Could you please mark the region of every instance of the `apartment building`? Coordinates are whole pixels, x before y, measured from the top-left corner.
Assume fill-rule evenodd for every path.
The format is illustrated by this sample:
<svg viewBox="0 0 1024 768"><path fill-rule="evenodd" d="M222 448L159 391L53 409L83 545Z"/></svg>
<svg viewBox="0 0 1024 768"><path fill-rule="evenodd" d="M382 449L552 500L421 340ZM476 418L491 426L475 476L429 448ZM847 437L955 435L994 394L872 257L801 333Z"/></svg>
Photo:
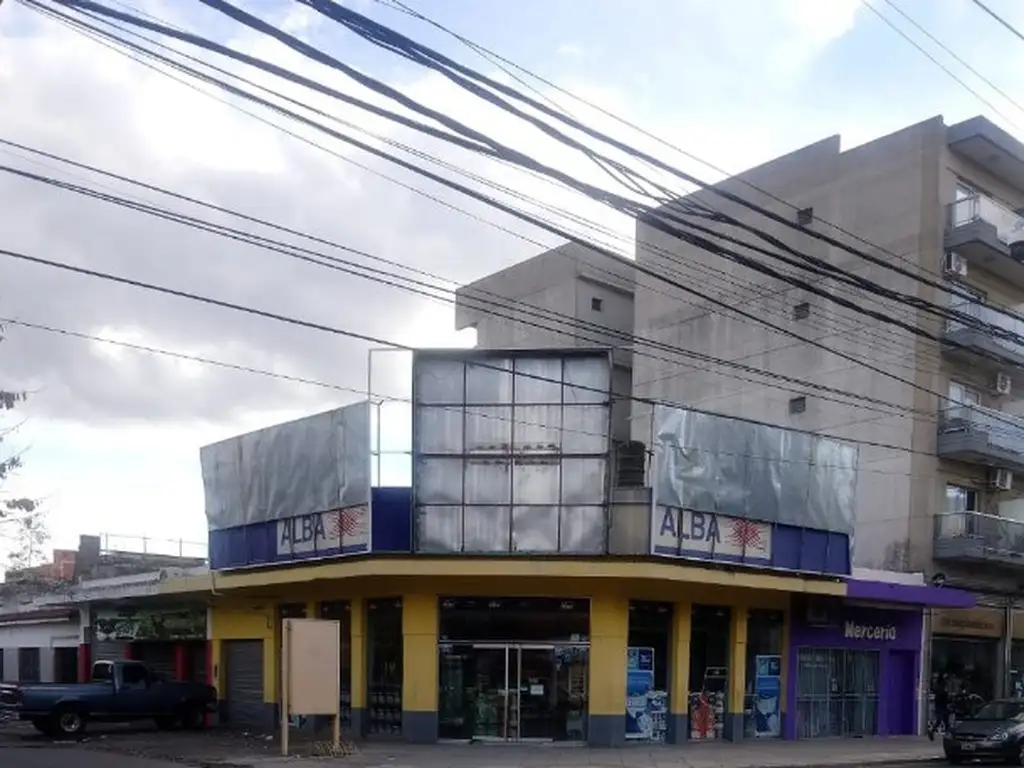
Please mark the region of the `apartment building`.
<svg viewBox="0 0 1024 768"><path fill-rule="evenodd" d="M1024 666L1024 648L1012 640L1024 636L1024 615L1013 610L1013 596L1024 582L1024 421L1014 414L1022 413L1024 346L963 324L949 323L932 313L803 273L810 285L803 289L684 243L641 220L637 228L637 260L646 266L685 272L708 298L680 291L636 289L636 334L813 383L812 388L716 366L702 368L636 356L633 393L858 441L859 449L854 561L857 566L925 572L936 581L974 589L989 607L962 614L933 616L933 670L948 672L985 696L1014 689ZM836 135L727 180L722 187L803 226L799 232L705 191L698 199L758 227L800 251L922 301L956 307L978 319L1019 334L1024 324L998 311L1024 305L1024 262L1013 240L1024 235L1019 207L1024 204L1024 145L983 117L949 126L938 116L857 147L845 149ZM885 261L878 265L812 236L823 233ZM790 275L797 271L763 254L756 261ZM643 441L650 424L633 418L634 437ZM974 298L955 297L927 282L942 283ZM869 311L903 322L905 329L857 310ZM857 403L841 391L872 399ZM754 316L775 324L775 330L753 320Z"/></svg>
<svg viewBox="0 0 1024 768"><path fill-rule="evenodd" d="M799 288L773 276L688 244L641 219L637 225L636 261L685 285L683 290L624 272L633 290L616 309L632 306L635 335L731 363L716 365L683 356L646 354L639 346L621 376L631 376L633 394L796 429L836 435L859 445L854 557L855 566L926 573L934 582L973 589L982 607L967 611L933 611L927 623L934 636L932 666L986 695L1024 691L1024 611L1015 611L1014 598L1024 584L1024 345L798 269L766 254L733 248L781 275L801 275L809 285ZM726 180L719 187L801 226L795 230L705 190L690 197L734 217L800 251L920 301L955 307L987 323L1024 335L1024 323L1003 313L1024 306L1024 259L1015 241L1024 235L1024 145L982 116L951 125L935 117L856 147L845 148L839 136L832 136ZM580 263L609 270L607 258L566 245L465 287L459 299L479 291L481 302L499 296L564 312L591 323L604 318L579 309L596 283ZM491 316L487 309L459 306L456 325L477 327L479 347L564 345L564 335ZM628 429L634 443L652 444L651 410L634 402ZM692 220L759 246L767 244L751 233ZM826 235L881 260L876 264L814 235ZM618 328L630 328L628 316L617 314ZM957 289L958 298L934 284Z"/></svg>

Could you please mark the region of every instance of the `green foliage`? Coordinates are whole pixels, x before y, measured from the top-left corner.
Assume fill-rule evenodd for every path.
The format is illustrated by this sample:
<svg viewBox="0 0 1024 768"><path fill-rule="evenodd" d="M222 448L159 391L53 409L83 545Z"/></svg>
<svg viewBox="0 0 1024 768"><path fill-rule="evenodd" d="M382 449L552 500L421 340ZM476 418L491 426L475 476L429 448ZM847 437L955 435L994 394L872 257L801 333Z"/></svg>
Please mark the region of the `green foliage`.
<svg viewBox="0 0 1024 768"><path fill-rule="evenodd" d="M10 558L10 565L14 568L25 567L41 560L43 546L49 538L42 518L37 500L25 497L9 497L2 491L6 480L24 466L22 453L7 454L4 444L14 428L0 429L0 523L7 519L7 524L15 527L13 533L7 530L6 524L1 532L13 539L14 548ZM28 393L0 390L0 417L12 411L26 400Z"/></svg>

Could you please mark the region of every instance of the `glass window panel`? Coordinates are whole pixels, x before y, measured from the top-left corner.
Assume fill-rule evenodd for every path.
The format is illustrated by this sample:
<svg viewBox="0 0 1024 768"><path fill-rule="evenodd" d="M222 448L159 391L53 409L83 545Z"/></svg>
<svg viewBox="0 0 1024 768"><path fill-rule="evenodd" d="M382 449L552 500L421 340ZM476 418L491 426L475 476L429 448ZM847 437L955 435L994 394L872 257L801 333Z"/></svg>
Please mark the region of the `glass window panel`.
<svg viewBox="0 0 1024 768"><path fill-rule="evenodd" d="M465 449L467 453L509 453L511 449L512 435L512 409L508 406L492 407L472 406L467 408L465 427Z"/></svg>
<svg viewBox="0 0 1024 768"><path fill-rule="evenodd" d="M600 454L609 452L608 428L609 410L607 406L566 406L563 410L562 452L568 454Z"/></svg>
<svg viewBox="0 0 1024 768"><path fill-rule="evenodd" d="M478 364L468 364L466 370L466 402L473 404L495 404L512 403L512 364L509 359L497 359L482 361Z"/></svg>
<svg viewBox="0 0 1024 768"><path fill-rule="evenodd" d="M508 504L511 500L510 464L508 460L491 460L467 459L465 481L465 504Z"/></svg>
<svg viewBox="0 0 1024 768"><path fill-rule="evenodd" d="M564 361L565 404L604 403L609 400L610 380L610 369L609 360L602 358L583 358L575 359L569 358Z"/></svg>
<svg viewBox="0 0 1024 768"><path fill-rule="evenodd" d="M420 360L415 362L415 398L418 403L461 403L464 398L464 364L460 361L438 360Z"/></svg>
<svg viewBox="0 0 1024 768"><path fill-rule="evenodd" d="M556 552L558 548L558 507L548 507L539 506L535 507L513 507L512 536L513 550L517 552Z"/></svg>
<svg viewBox="0 0 1024 768"><path fill-rule="evenodd" d="M489 506L485 507L466 506L464 514L464 552L510 552L511 512L510 507Z"/></svg>
<svg viewBox="0 0 1024 768"><path fill-rule="evenodd" d="M562 459L562 479L561 500L564 505L583 505L602 504L605 498L606 490L606 459Z"/></svg>
<svg viewBox="0 0 1024 768"><path fill-rule="evenodd" d="M416 450L421 453L438 453L459 454L463 453L463 428L462 411L460 407L438 407L422 406L417 409L416 422Z"/></svg>
<svg viewBox="0 0 1024 768"><path fill-rule="evenodd" d="M516 406L513 412L513 450L517 453L558 453L560 449L561 406L555 405L537 405L535 406Z"/></svg>
<svg viewBox="0 0 1024 768"><path fill-rule="evenodd" d="M603 507L566 506L561 508L560 541L559 551L566 552L596 554L604 553L605 546L605 516Z"/></svg>
<svg viewBox="0 0 1024 768"><path fill-rule="evenodd" d="M462 509L456 506L429 506L418 508L416 514L416 550L422 552L461 552L462 518Z"/></svg>
<svg viewBox="0 0 1024 768"><path fill-rule="evenodd" d="M532 459L532 460L516 461L513 467L513 504L559 504L559 464L557 459L551 460Z"/></svg>
<svg viewBox="0 0 1024 768"><path fill-rule="evenodd" d="M516 361L515 402L521 404L555 404L561 402L562 362L559 357L550 358L520 359Z"/></svg>
<svg viewBox="0 0 1024 768"><path fill-rule="evenodd" d="M416 499L418 504L462 504L463 499L462 466L462 459L440 458L421 458L416 460Z"/></svg>

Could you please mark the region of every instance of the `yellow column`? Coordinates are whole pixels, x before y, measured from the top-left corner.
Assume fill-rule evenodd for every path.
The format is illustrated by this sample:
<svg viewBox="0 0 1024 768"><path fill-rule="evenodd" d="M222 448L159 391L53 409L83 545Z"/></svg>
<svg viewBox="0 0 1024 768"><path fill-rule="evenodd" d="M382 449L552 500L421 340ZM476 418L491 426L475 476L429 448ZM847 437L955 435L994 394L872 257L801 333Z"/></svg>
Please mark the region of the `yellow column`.
<svg viewBox="0 0 1024 768"><path fill-rule="evenodd" d="M611 746L623 743L625 738L626 686L628 629L629 620L628 599L611 596L593 596L590 605L589 710L589 740L592 745Z"/></svg>
<svg viewBox="0 0 1024 768"><path fill-rule="evenodd" d="M692 604L688 602L678 602L674 607L672 642L670 665L670 713L671 717L669 739L675 743L684 743L689 737L689 715L690 657L692 626Z"/></svg>
<svg viewBox="0 0 1024 768"><path fill-rule="evenodd" d="M351 693L351 705L353 712L353 727L357 733L361 732L361 722L356 719L361 716L366 704L366 667L367 663L365 633L365 624L366 612L365 603L362 598L353 598L350 603L350 642L351 656L350 661L351 677L350 681Z"/></svg>
<svg viewBox="0 0 1024 768"><path fill-rule="evenodd" d="M731 636L728 709L724 726L724 734L727 739L738 740L743 736L743 715L745 699L747 632L748 626L748 609L746 605L736 605L731 610Z"/></svg>
<svg viewBox="0 0 1024 768"><path fill-rule="evenodd" d="M437 741L438 669L437 642L438 626L438 598L436 594L408 594L403 597L403 652L402 727L404 740L420 744Z"/></svg>

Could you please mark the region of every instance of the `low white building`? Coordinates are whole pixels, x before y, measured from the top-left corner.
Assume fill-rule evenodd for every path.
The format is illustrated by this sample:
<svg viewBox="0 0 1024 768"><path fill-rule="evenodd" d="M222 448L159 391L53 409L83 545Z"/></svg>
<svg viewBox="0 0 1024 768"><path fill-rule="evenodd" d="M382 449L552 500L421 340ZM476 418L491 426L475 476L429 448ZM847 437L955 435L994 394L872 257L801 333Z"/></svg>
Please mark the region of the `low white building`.
<svg viewBox="0 0 1024 768"><path fill-rule="evenodd" d="M30 605L16 612L0 614L0 678L5 682L77 682L79 678L79 656L83 640L78 608L70 606L56 607L42 607Z"/></svg>

